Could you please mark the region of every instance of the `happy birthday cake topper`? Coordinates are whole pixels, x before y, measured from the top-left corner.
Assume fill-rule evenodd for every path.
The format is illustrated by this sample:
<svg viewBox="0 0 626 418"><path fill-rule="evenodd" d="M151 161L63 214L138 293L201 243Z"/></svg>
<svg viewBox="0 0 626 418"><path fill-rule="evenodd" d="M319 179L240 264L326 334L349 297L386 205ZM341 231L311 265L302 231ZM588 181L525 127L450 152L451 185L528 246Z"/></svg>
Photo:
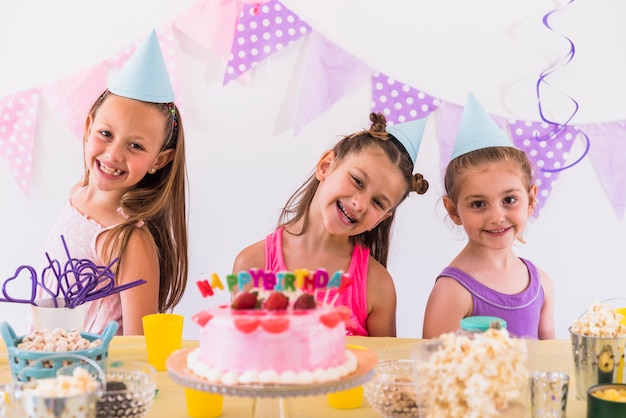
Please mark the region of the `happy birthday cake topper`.
<svg viewBox="0 0 626 418"><path fill-rule="evenodd" d="M263 291L306 293L317 295L324 293L323 303L334 304L341 293L352 284L354 279L348 274L340 270L330 274L324 269L318 269L311 273L308 269L298 269L291 271L274 272L258 269L253 269L246 271L242 271L237 274L230 274L226 276L226 284L229 292L250 288ZM203 297L214 296L214 289L226 290L221 278L215 273L211 273L211 283L207 279L198 281L197 285ZM328 300L332 295L332 300Z"/></svg>

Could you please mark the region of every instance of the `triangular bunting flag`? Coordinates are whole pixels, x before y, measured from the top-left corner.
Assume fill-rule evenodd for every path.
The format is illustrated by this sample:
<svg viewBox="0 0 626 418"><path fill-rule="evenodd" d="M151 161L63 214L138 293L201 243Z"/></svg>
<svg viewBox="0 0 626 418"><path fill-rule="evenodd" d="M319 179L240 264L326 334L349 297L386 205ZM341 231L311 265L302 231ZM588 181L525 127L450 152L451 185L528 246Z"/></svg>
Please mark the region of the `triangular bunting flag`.
<svg viewBox="0 0 626 418"><path fill-rule="evenodd" d="M11 174L24 194L28 197L32 171L32 156L34 141L37 125L37 117L39 94L35 88L0 98L0 155L8 164Z"/></svg>
<svg viewBox="0 0 626 418"><path fill-rule="evenodd" d="M372 75L372 69L350 54L316 32L312 32L307 39L304 73L295 123L294 134L298 134L307 124L366 79Z"/></svg>
<svg viewBox="0 0 626 418"><path fill-rule="evenodd" d="M176 49L177 42L174 33L172 23L169 23L156 30L163 57L175 97L175 103L181 113L183 113L183 98L181 93L180 82L178 74L178 70L176 60Z"/></svg>
<svg viewBox="0 0 626 418"><path fill-rule="evenodd" d="M228 60L231 51L235 30L240 10L237 0L206 0L196 2L194 5L177 17L174 21L174 27L179 31L195 41L200 45L224 60Z"/></svg>
<svg viewBox="0 0 626 418"><path fill-rule="evenodd" d="M258 63L296 41L311 31L310 26L301 20L296 14L276 0L272 0L260 6L245 4L237 22L235 38L233 42L229 61L224 76L223 85L237 78L242 74L255 67Z"/></svg>
<svg viewBox="0 0 626 418"><path fill-rule="evenodd" d="M81 140L83 139L86 118L89 110L96 98L106 89L107 66L104 62L97 65L52 83L40 88L41 93L61 119L76 137Z"/></svg>
<svg viewBox="0 0 626 418"><path fill-rule="evenodd" d="M439 107L440 100L410 86L402 83L380 72L374 72L372 79L372 102L371 106L372 112L384 114L388 124L396 124L427 117L433 111Z"/></svg>
<svg viewBox="0 0 626 418"><path fill-rule="evenodd" d="M439 163L441 178L444 178L446 168L449 162L456 136L458 127L460 123L463 107L443 100L439 105L438 110L435 114L436 118L437 135L439 147Z"/></svg>
<svg viewBox="0 0 626 418"><path fill-rule="evenodd" d="M138 41L125 47L114 55L105 60L105 63L116 70L120 70L124 64L133 54L142 41Z"/></svg>
<svg viewBox="0 0 626 418"><path fill-rule="evenodd" d="M626 165L626 121L620 121L616 122L599 123L586 125L581 125L581 130L589 136L592 146L590 146L588 155L598 175L600 181L618 219L623 220L626 207Z"/></svg>
<svg viewBox="0 0 626 418"><path fill-rule="evenodd" d="M558 132L556 126L540 122L510 120L509 126L514 145L518 148L525 151L535 171L535 179L538 186L537 201L534 212L534 217L538 216L541 209L545 204L560 173L560 169L566 166L566 160L577 135L577 131L574 127L566 126Z"/></svg>

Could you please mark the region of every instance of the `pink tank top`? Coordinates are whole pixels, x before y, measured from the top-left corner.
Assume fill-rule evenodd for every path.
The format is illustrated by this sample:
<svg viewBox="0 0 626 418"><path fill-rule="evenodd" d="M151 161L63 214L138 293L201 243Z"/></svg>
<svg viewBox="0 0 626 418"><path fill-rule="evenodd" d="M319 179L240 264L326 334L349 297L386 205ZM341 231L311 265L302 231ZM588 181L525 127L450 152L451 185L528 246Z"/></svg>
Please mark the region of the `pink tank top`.
<svg viewBox="0 0 626 418"><path fill-rule="evenodd" d="M336 301L335 305L344 305L351 309L352 315L346 323L346 335L369 336L366 325L368 315L367 306L367 278L369 255L369 249L358 244L354 246L350 264L347 272L354 280L353 284L346 288ZM281 226L272 233L267 235L265 239L265 269L274 272L287 271L288 269L284 261L282 246L282 235L283 229ZM332 300L334 293L330 292L326 300Z"/></svg>
<svg viewBox="0 0 626 418"><path fill-rule="evenodd" d="M97 253L96 246L97 236L115 226L104 228L98 223L79 212L72 204L70 199L59 215L48 236L47 252L52 260L57 259L63 266L67 260L67 255L61 239L62 234L72 259L88 259L99 265L103 265ZM121 301L120 294L116 293L110 296L85 303L86 307L85 331L100 334L111 320L117 321L119 326L117 332L118 336L123 334ZM45 279L46 284L55 288L53 281L57 280L55 276L49 274ZM82 192L85 188L81 188L73 197Z"/></svg>

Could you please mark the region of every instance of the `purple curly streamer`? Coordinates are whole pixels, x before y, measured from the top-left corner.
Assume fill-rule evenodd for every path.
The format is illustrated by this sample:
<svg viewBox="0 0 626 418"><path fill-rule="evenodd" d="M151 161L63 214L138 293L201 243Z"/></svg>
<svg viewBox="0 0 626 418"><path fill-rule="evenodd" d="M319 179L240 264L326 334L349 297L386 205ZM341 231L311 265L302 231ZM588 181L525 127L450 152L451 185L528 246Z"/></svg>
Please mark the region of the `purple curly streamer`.
<svg viewBox="0 0 626 418"><path fill-rule="evenodd" d="M536 85L536 93L538 104L539 113L542 120L546 123L557 126L555 130L543 137L539 137L537 133L534 138L538 141L545 141L555 137L569 124L578 111L579 105L577 101L570 96L566 95L573 103L575 108L571 115L563 125L550 120L545 117L541 100L541 85L544 84L550 87L554 87L546 81L546 78L553 73L555 65L552 66L541 72ZM562 66L566 65L571 62L575 54L575 46L571 39L555 31L549 24L549 17L560 9L555 9L543 16L542 22L548 29L564 38L569 44L570 48L568 52L563 58L565 61ZM578 132L584 136L586 143L584 152L576 161L569 165L563 167L551 169L547 168L541 168L542 171L549 172L556 172L565 170L577 164L586 156L589 151L590 145L590 140L587 134L579 130ZM570 0L565 6L570 4L575 0Z"/></svg>
<svg viewBox="0 0 626 418"><path fill-rule="evenodd" d="M99 266L87 259L78 259L72 258L63 236L60 236L68 259L61 271L61 265L58 260L54 260L46 253L49 264L42 272L40 280L37 279L37 273L32 266L20 266L16 271L15 275L4 282L2 286L2 294L4 298L0 298L0 302L28 303L36 306L36 288L40 287L53 298L55 308L59 307L56 299L61 293L65 302L65 307L74 308L86 302L91 301L114 294L145 283L147 282L142 279L131 282L115 287L115 275L111 269L118 260L116 257L108 266ZM20 299L11 297L6 290L7 284L18 277L22 270L27 270L30 274L30 278L32 282L30 299ZM52 289L45 285L44 280L45 275L48 270L53 272L57 280L56 287ZM72 282L68 279L69 274L75 278Z"/></svg>

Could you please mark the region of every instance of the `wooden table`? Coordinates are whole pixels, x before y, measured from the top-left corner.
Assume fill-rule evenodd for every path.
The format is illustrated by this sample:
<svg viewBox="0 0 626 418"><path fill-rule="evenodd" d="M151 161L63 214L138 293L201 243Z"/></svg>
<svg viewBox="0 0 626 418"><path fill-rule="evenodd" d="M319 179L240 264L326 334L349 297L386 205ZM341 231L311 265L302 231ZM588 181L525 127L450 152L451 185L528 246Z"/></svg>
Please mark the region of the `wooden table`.
<svg viewBox="0 0 626 418"><path fill-rule="evenodd" d="M530 370L546 370L566 372L570 377L569 394L567 406L567 418L586 418L586 403L575 398L575 382L570 340L552 340L550 341L528 341L529 363ZM341 417L346 418L380 418L379 414L369 406L365 399L361 408L349 410L341 410L330 408L325 395L289 398L289 407L293 418ZM184 395L184 388L171 380L167 371L157 373L158 393L147 418L170 418L187 416ZM410 358L410 347L421 340L416 339L394 338L348 337L348 344L364 346L377 353L379 360ZM144 338L139 336L114 337L110 345L109 356L111 360L126 360L147 361ZM251 416L253 398L225 397L222 416L226 418L230 417L243 418ZM7 361L6 346L0 344L0 383L10 383L11 378ZM183 348L197 347L197 341L183 341Z"/></svg>

